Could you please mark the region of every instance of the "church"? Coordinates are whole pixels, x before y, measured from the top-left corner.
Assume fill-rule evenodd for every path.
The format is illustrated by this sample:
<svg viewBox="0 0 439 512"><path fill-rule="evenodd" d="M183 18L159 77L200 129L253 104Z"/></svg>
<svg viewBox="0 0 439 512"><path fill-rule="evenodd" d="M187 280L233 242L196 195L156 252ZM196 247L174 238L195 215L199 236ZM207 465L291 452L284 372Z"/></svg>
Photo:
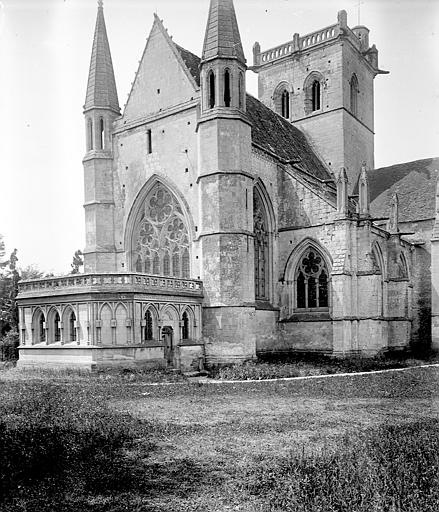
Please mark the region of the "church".
<svg viewBox="0 0 439 512"><path fill-rule="evenodd" d="M379 68L377 48L369 42L369 29L364 26L349 27L346 12L341 10L333 24L264 51L254 43L251 67L246 60L232 0L211 0L201 58L175 43L156 14L125 108L120 110L103 8L99 0L84 109L85 153L83 160L85 225L84 273L22 282L18 298L20 315L20 366L69 366L89 368L138 365L191 369L255 359L260 356L296 352L319 353L337 357L407 350L431 342L439 347L439 272L430 261L439 261L439 225L436 221L436 184L439 159L427 159L382 169L374 169L374 79L385 72ZM246 70L258 73L258 99L246 93Z"/></svg>

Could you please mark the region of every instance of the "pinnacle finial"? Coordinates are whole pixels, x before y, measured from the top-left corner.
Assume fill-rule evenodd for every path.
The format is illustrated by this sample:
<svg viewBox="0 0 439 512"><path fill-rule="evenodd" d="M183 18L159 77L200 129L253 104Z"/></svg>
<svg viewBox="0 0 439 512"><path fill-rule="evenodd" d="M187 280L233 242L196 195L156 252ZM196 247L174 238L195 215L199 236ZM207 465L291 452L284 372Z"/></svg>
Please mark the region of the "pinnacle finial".
<svg viewBox="0 0 439 512"><path fill-rule="evenodd" d="M103 0L98 0L98 8L103 8Z"/></svg>

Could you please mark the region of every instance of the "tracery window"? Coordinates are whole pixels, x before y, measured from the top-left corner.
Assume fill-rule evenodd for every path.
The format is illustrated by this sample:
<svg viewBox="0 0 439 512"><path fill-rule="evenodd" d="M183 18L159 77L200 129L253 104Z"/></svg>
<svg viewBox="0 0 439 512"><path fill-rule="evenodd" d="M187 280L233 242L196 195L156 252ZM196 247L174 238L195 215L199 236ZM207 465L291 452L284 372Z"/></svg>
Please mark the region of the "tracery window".
<svg viewBox="0 0 439 512"><path fill-rule="evenodd" d="M145 319L144 338L146 340L152 340L153 338L153 320L152 315L150 310L147 310L145 314L144 321Z"/></svg>
<svg viewBox="0 0 439 512"><path fill-rule="evenodd" d="M296 305L297 309L317 309L328 308L328 271L323 257L313 248L309 248L300 259L296 274Z"/></svg>
<svg viewBox="0 0 439 512"><path fill-rule="evenodd" d="M265 300L269 299L268 273L269 249L268 221L264 204L258 191L255 187L253 194L253 209L254 231L254 250L255 296L256 300Z"/></svg>
<svg viewBox="0 0 439 512"><path fill-rule="evenodd" d="M133 253L132 268L139 272L151 273L155 275L163 275L189 278L190 273L189 254L189 238L183 211L175 196L162 184L158 182L153 186L141 208L134 232L133 241Z"/></svg>

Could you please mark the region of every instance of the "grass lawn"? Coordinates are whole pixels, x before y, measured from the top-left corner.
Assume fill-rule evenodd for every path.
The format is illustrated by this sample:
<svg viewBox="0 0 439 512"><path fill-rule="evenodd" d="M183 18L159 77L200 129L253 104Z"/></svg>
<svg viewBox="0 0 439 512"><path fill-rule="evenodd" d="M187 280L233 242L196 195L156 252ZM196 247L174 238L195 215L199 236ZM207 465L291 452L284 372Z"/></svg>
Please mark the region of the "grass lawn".
<svg viewBox="0 0 439 512"><path fill-rule="evenodd" d="M10 465L16 477L6 485L5 472L0 471L3 499L0 494L0 510L113 511L264 511L439 511L439 368L424 368L395 373L290 381L224 384L183 383L175 385L153 386L140 379L117 376L79 376L24 378L16 370L0 373L0 408L9 444L3 443L0 462L15 456L19 462L24 456L14 444L14 436L24 445L34 446L35 432L41 436L41 424L61 443L53 447L54 457L65 462L54 475L37 462L49 452L35 454L35 463L25 467ZM20 438L27 429L32 432L33 438Z"/></svg>

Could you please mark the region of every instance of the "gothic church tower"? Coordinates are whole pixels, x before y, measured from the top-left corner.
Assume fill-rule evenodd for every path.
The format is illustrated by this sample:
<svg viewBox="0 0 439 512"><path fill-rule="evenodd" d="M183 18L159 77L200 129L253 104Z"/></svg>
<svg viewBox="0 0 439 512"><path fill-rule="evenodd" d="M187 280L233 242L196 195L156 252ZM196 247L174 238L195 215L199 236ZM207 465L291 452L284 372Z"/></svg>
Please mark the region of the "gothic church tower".
<svg viewBox="0 0 439 512"><path fill-rule="evenodd" d="M386 73L378 68L378 52L375 45L369 46L369 29L364 26L348 27L346 11L339 11L337 23L306 35L294 34L293 40L274 48L261 52L259 43L255 43L253 51L254 64L252 68L258 75L259 99L268 106L297 126L305 134L315 150L334 174L343 166L347 171L350 191L355 187L363 162L369 170L374 168L374 95L373 82L376 75Z"/></svg>
<svg viewBox="0 0 439 512"><path fill-rule="evenodd" d="M245 72L247 68L232 0L211 0L200 68L201 74L201 113L198 126L200 204L202 225L199 235L202 249L202 261L205 302L203 310L203 327L205 339L210 341L206 347L207 360L211 363L252 358L255 354L254 311L253 218L253 178L251 174L251 127L246 115Z"/></svg>
<svg viewBox="0 0 439 512"><path fill-rule="evenodd" d="M116 270L116 253L114 239L114 201L112 168L113 164L112 145L112 139L113 121L120 116L120 111L112 62L104 18L102 0L99 0L97 17L92 50L84 111L86 134L86 153L83 160L84 173L86 240L86 246L84 252L84 260L85 272L107 272Z"/></svg>

